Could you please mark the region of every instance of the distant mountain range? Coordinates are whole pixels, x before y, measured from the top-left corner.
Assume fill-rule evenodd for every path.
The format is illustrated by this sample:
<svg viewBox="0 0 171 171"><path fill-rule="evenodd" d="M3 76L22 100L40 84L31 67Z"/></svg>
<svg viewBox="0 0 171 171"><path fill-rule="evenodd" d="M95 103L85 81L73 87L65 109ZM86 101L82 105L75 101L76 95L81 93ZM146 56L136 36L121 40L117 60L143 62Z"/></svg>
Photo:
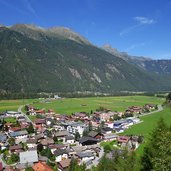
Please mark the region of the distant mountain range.
<svg viewBox="0 0 171 171"><path fill-rule="evenodd" d="M20 91L29 92L64 92L87 91L99 91L103 92L124 91L153 91L170 90L171 86L171 60L154 60L142 57L129 56L128 54L119 52L108 45L101 48L95 46L82 36L67 28L57 27L46 29L33 25L17 24L10 27L0 26L0 66L1 70L0 75L0 92L22 92Z"/></svg>

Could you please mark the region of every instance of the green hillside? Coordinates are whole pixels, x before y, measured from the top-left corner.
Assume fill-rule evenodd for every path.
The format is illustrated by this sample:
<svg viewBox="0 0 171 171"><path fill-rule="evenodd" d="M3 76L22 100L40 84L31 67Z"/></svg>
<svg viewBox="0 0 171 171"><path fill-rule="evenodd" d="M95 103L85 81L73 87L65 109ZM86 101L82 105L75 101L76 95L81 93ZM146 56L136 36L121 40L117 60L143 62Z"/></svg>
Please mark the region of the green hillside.
<svg viewBox="0 0 171 171"><path fill-rule="evenodd" d="M87 91L97 91L108 92L124 90L135 91L167 90L170 88L170 81L162 80L156 75L152 75L107 52L90 44L78 35L76 33L72 34L72 39L66 37L71 34L65 34L62 38L62 34L55 33L51 34L48 30L44 31L40 29L35 29L28 27L23 33L22 29L18 29L4 27L0 27L0 66L1 70L0 75L0 88L1 92L23 92L64 92Z"/></svg>

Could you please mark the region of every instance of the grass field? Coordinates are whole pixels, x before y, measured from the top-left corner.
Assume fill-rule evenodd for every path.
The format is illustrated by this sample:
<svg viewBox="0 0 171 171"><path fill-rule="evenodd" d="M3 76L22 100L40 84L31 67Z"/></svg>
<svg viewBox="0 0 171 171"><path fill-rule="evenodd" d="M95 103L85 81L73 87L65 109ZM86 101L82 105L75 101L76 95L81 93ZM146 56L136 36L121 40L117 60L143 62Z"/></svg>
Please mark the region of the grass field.
<svg viewBox="0 0 171 171"><path fill-rule="evenodd" d="M169 125L171 125L171 109L169 108L164 108L164 110L160 112L145 116L141 117L142 123L135 125L134 125L130 128L126 130L123 134L126 135L143 135L144 137L144 143L138 148L136 152L138 156L141 156L143 152L143 149L147 142L148 142L148 138L149 138L151 133L154 129L155 128L157 123L161 117L163 118L165 122Z"/></svg>
<svg viewBox="0 0 171 171"><path fill-rule="evenodd" d="M58 113L66 114L70 114L74 112L90 112L91 110L95 110L101 106L102 107L104 107L113 111L123 111L128 108L128 107L133 105L136 106L142 106L147 103L158 104L159 104L163 103L164 99L150 96L121 96L119 97L100 97L80 98L69 98L58 100L54 100L48 103L42 102L40 102L34 103L34 106L40 108L45 108L46 110L51 109L55 110Z"/></svg>
<svg viewBox="0 0 171 171"><path fill-rule="evenodd" d="M0 100L0 112L3 112L7 110L8 111L17 111L19 106L25 104L33 103L35 100L31 99L23 99L25 100L19 99L21 100Z"/></svg>

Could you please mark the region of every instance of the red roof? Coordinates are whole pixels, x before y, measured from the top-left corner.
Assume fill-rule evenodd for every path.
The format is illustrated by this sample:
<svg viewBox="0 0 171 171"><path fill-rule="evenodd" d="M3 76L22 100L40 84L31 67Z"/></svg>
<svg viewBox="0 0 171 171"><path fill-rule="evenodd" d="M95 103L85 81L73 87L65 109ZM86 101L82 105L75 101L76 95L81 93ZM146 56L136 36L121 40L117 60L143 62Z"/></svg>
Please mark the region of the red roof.
<svg viewBox="0 0 171 171"><path fill-rule="evenodd" d="M32 167L34 171L53 171L53 169L45 163L41 162L39 162L34 165Z"/></svg>

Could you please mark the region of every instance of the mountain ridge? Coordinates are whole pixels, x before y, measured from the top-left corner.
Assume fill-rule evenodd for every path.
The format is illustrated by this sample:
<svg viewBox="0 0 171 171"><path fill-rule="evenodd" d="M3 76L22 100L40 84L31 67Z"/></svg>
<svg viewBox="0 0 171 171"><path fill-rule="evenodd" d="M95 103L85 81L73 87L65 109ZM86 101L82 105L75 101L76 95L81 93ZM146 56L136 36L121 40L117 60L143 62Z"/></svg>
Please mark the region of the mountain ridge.
<svg viewBox="0 0 171 171"><path fill-rule="evenodd" d="M84 42L70 39L65 36L54 36L45 34L36 30L28 28L24 32L14 30L14 28L0 27L0 65L1 69L0 78L0 91L21 92L23 91L28 92L64 92L87 91L99 91L103 92L122 91L141 91L168 90L170 87L171 80L160 77L156 74L152 74L108 52L91 44L85 43Z"/></svg>

